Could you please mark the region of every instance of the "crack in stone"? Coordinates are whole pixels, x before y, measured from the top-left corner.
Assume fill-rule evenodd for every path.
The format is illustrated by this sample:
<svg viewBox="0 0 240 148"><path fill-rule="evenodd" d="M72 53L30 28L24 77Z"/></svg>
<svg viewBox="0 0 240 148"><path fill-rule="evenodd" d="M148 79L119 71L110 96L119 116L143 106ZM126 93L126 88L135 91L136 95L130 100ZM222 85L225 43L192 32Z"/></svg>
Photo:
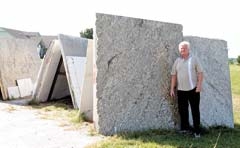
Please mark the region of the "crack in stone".
<svg viewBox="0 0 240 148"><path fill-rule="evenodd" d="M121 53L114 55L111 59L110 57L110 61L109 59L107 63L108 63L108 70L110 66L110 64L112 64L113 59L114 59L121 54L123 53L121 51Z"/></svg>

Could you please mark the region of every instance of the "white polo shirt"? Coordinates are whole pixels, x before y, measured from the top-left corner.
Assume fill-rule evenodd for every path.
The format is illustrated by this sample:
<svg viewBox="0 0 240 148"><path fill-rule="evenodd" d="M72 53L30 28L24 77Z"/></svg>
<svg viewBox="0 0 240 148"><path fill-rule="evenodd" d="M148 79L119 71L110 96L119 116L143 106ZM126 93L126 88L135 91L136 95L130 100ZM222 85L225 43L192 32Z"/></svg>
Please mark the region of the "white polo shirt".
<svg viewBox="0 0 240 148"><path fill-rule="evenodd" d="M178 90L188 91L191 90L196 87L197 83L197 77L198 73L203 72L203 70L201 65L197 59L197 58L194 57L190 55L187 59L182 58L180 57L176 59L174 63L172 68L171 75L176 75L177 77L177 86Z"/></svg>

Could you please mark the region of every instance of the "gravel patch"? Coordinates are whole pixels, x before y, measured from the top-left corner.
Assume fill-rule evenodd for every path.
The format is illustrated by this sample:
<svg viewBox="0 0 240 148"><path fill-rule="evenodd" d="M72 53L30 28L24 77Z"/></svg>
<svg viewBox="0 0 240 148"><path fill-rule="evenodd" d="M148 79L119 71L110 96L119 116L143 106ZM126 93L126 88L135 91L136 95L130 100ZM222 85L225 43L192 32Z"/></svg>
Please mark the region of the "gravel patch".
<svg viewBox="0 0 240 148"><path fill-rule="evenodd" d="M79 129L69 130L69 127L64 126L60 126L59 122L54 120L43 119L39 117L38 113L40 113L35 109L28 108L30 107L13 104L8 104L4 102L0 102L0 144L0 148L82 148L88 145L104 139L104 137L100 135L96 135L92 136L89 131L89 125L86 125Z"/></svg>

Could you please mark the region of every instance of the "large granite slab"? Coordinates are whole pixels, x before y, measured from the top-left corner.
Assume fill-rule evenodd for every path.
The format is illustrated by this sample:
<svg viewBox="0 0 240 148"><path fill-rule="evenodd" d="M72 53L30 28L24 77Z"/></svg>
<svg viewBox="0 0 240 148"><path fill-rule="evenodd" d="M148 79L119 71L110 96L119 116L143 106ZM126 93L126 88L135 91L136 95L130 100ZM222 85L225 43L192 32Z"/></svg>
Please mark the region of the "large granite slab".
<svg viewBox="0 0 240 148"><path fill-rule="evenodd" d="M201 119L201 124L206 127L213 126L223 126L232 127L234 126L233 117L233 112L231 91L230 80L230 75L228 61L228 55L227 42L223 40L215 39L211 39L191 36L187 36L183 38L191 43L191 54L197 56L203 67L204 73L203 89L201 95L200 105Z"/></svg>
<svg viewBox="0 0 240 148"><path fill-rule="evenodd" d="M126 17L101 14L96 14L95 42L96 52L96 68L97 72L96 81L96 97L94 101L95 107L94 121L97 129L101 134L108 135L125 131L134 131L163 128L163 129L176 128L178 125L178 115L175 101L169 97L170 79L170 72L172 65L178 54L178 43L183 40L182 29L182 25L148 20Z"/></svg>

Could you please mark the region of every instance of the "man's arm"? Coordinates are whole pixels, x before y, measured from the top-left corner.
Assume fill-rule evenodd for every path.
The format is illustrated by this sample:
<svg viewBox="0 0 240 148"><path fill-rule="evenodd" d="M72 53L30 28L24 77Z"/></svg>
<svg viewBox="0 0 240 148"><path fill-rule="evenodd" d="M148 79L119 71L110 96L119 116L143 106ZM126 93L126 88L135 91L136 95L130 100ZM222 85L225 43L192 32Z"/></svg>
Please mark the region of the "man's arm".
<svg viewBox="0 0 240 148"><path fill-rule="evenodd" d="M172 75L171 78L171 85L170 96L173 97L175 96L174 87L175 89L177 77L176 75Z"/></svg>
<svg viewBox="0 0 240 148"><path fill-rule="evenodd" d="M197 85L196 92L201 92L202 88L203 74L203 72L199 72L197 76Z"/></svg>

